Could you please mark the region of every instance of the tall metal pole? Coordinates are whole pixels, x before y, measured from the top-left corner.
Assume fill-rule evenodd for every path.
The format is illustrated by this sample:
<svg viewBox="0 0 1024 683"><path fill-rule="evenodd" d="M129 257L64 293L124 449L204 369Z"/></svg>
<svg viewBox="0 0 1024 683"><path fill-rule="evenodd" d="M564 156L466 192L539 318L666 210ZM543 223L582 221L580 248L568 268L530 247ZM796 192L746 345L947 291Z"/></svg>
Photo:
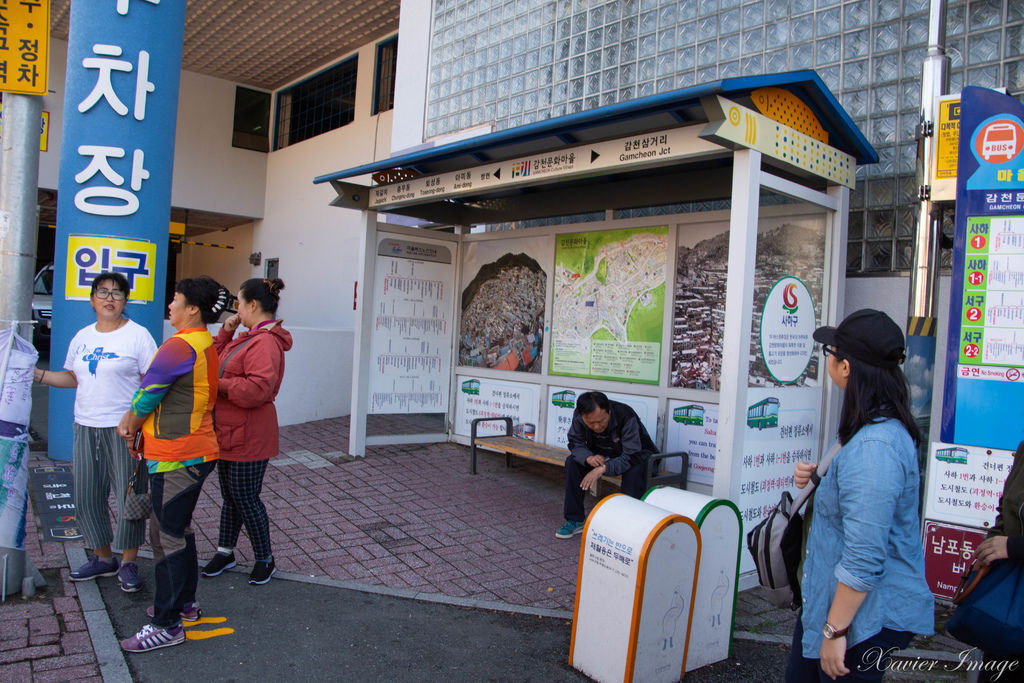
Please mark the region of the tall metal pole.
<svg viewBox="0 0 1024 683"><path fill-rule="evenodd" d="M42 101L41 96L4 93L2 116L2 152L0 156L0 325L5 329L12 327L24 337L31 339L31 303L38 221L38 186L39 142ZM23 590L26 575L35 571L23 549L0 546L0 561L3 567L3 595ZM27 500L27 490L16 492ZM26 467L22 460L19 467Z"/></svg>
<svg viewBox="0 0 1024 683"><path fill-rule="evenodd" d="M13 321L19 321L18 332L24 337L31 339L31 304L38 222L38 201L39 133L42 110L42 98L38 96L4 93L2 112L2 154L0 158L0 321L5 329Z"/></svg>
<svg viewBox="0 0 1024 683"><path fill-rule="evenodd" d="M941 208L931 202L930 174L933 166L934 146L932 142L938 111L938 98L948 92L949 60L945 52L946 0L931 0L929 19L929 47L923 66L920 117L916 132L917 144L917 180L919 202L915 237L908 309L906 374L911 386L913 414L922 432L922 443L919 452L919 466L923 481L927 463L932 397L932 381L935 367L937 285L940 252Z"/></svg>

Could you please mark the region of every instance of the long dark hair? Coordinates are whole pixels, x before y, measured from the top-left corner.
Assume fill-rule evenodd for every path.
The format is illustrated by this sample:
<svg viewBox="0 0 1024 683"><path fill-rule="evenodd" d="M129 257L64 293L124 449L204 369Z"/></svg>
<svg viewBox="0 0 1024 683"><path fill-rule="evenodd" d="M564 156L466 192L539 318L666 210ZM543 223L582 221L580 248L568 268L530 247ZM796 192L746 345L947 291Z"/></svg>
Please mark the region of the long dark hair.
<svg viewBox="0 0 1024 683"><path fill-rule="evenodd" d="M840 443L845 445L865 425L888 417L901 421L916 446L921 442L921 433L909 409L909 392L908 383L900 368L879 368L840 354L836 354L838 360L847 360L850 364L850 371L840 415L838 434Z"/></svg>

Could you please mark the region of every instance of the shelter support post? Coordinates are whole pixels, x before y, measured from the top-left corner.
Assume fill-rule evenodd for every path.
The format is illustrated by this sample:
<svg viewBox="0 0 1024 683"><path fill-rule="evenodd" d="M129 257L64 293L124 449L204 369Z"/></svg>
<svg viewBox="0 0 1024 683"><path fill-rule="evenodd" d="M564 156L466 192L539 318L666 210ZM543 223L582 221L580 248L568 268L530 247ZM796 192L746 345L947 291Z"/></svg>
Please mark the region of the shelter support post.
<svg viewBox="0 0 1024 683"><path fill-rule="evenodd" d="M824 309L820 318L820 325L836 326L844 316L843 304L845 300L845 273L848 251L848 222L850 202L850 189L841 185L833 185L828 188L828 194L836 200L835 209L829 215L826 237L825 289L823 305ZM841 404L842 393L829 381L822 379L826 388L826 402L822 427L822 446L820 452L824 453L831 440L838 430L838 417Z"/></svg>
<svg viewBox="0 0 1024 683"><path fill-rule="evenodd" d="M718 434L713 491L713 497L739 500L739 495L745 421L745 404L749 370L750 340L752 325L750 312L753 305L754 277L761 180L761 152L745 149L733 154L728 270L725 313Z"/></svg>
<svg viewBox="0 0 1024 683"><path fill-rule="evenodd" d="M352 390L350 416L349 455L366 456L367 419L369 400L370 362L370 336L372 332L372 309L374 272L376 263L377 227L377 212L364 210L362 216L363 227L360 244L361 264L356 285L357 290L354 341Z"/></svg>

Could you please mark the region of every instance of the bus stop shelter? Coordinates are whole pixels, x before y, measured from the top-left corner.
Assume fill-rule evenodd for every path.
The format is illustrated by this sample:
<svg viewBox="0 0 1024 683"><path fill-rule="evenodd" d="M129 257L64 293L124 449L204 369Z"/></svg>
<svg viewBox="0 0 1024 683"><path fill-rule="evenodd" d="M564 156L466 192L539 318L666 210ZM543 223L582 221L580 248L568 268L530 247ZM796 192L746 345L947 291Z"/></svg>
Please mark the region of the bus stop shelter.
<svg viewBox="0 0 1024 683"><path fill-rule="evenodd" d="M363 227L353 370L350 451L363 456L367 446L452 440L467 443L473 417L512 416L517 435L553 445L563 444L575 395L597 389L634 407L661 449L690 452L689 489L735 501L748 528L776 503L797 459L817 459L834 425L820 351L809 337L816 325L833 324L842 317L848 212L857 165L877 162L877 154L814 71L723 80L581 112L400 155L316 178L335 187L335 206L361 211Z"/></svg>

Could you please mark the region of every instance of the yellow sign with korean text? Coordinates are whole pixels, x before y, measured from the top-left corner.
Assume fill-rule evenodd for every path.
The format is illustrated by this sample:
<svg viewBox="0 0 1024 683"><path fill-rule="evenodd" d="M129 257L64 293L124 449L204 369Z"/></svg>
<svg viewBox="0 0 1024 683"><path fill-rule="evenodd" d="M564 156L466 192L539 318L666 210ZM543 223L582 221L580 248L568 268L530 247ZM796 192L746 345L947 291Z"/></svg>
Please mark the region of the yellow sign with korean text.
<svg viewBox="0 0 1024 683"><path fill-rule="evenodd" d="M103 272L115 272L124 275L129 283L129 302L141 303L154 300L157 246L154 242L105 236L81 235L70 235L68 239L67 262L67 273L65 295L68 300L89 300L92 282L97 275Z"/></svg>
<svg viewBox="0 0 1024 683"><path fill-rule="evenodd" d="M44 152L48 151L48 140L49 126L50 112L44 110L41 115L40 126L40 151ZM0 139L2 139L2 125L0 125ZM2 112L2 105L0 105L0 112Z"/></svg>
<svg viewBox="0 0 1024 683"><path fill-rule="evenodd" d="M0 0L0 92L34 95L46 95L47 89L49 54L50 0Z"/></svg>
<svg viewBox="0 0 1024 683"><path fill-rule="evenodd" d="M931 200L936 201L954 201L956 197L956 184L959 147L960 95L939 97L937 106L938 115L931 143L933 147L933 161L931 181Z"/></svg>

